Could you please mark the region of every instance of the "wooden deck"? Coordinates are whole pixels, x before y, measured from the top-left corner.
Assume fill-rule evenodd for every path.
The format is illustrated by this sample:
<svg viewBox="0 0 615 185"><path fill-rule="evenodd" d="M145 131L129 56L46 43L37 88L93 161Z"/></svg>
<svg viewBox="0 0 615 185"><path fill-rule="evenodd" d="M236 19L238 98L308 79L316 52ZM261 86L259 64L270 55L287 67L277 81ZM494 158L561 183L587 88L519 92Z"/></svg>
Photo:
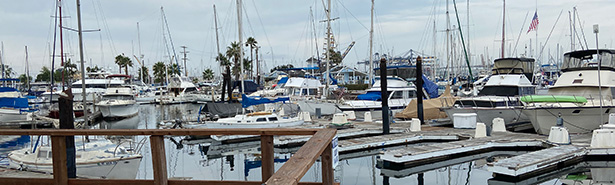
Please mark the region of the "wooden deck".
<svg viewBox="0 0 615 185"><path fill-rule="evenodd" d="M26 130L0 129L0 135L51 135L53 159L53 178L1 177L0 183L11 185L33 185L46 184L53 185L106 185L128 184L133 185L176 185L211 184L233 184L256 185L265 184L270 185L315 184L334 185L332 150L331 143L337 132L335 129L276 129L188 129L166 130L148 129L138 130L134 129L118 130L74 130L70 129ZM165 136L184 136L187 135L260 135L261 141L262 167L262 181L218 181L196 180L182 180L168 179L166 161L164 141ZM121 180L99 179L86 179L68 178L66 163L67 159L66 148L66 136L76 136L79 135L149 135L152 155L153 180ZM274 167L274 143L272 138L277 135L313 135L277 172ZM320 156L322 169L322 182L298 182Z"/></svg>

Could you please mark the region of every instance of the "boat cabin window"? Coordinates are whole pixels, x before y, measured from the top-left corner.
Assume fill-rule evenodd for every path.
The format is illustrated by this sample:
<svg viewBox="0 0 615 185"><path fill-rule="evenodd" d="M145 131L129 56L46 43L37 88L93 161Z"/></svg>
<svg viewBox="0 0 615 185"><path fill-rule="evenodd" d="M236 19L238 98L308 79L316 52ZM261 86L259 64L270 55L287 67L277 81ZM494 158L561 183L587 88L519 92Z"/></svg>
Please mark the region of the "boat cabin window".
<svg viewBox="0 0 615 185"><path fill-rule="evenodd" d="M266 122L266 118L257 118L256 122Z"/></svg>
<svg viewBox="0 0 615 185"><path fill-rule="evenodd" d="M390 98L391 99L402 99L404 98L403 91L394 91Z"/></svg>
<svg viewBox="0 0 615 185"><path fill-rule="evenodd" d="M37 158L52 158L52 153L50 151L46 150L39 149L39 154L38 152Z"/></svg>
<svg viewBox="0 0 615 185"><path fill-rule="evenodd" d="M118 100L134 100L134 97L130 95L105 95L107 96L103 96L102 100L109 100L113 99Z"/></svg>
<svg viewBox="0 0 615 185"><path fill-rule="evenodd" d="M317 93L317 89L302 89L302 91L301 95L316 95Z"/></svg>
<svg viewBox="0 0 615 185"><path fill-rule="evenodd" d="M479 96L493 95L496 96L512 96L525 95L534 94L535 87L527 87L507 86L486 86L480 91Z"/></svg>
<svg viewBox="0 0 615 185"><path fill-rule="evenodd" d="M195 87L188 87L190 88L186 88L185 92L192 92L197 91L197 88Z"/></svg>
<svg viewBox="0 0 615 185"><path fill-rule="evenodd" d="M271 121L278 121L277 117L269 117L268 120Z"/></svg>

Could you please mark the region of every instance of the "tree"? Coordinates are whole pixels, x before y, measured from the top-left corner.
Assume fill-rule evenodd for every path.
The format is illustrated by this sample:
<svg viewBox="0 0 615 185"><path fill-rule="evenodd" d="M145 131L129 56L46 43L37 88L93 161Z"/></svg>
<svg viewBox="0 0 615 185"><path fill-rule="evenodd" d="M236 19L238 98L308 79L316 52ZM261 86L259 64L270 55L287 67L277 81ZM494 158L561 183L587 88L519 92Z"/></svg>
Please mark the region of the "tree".
<svg viewBox="0 0 615 185"><path fill-rule="evenodd" d="M100 68L96 65L94 68L88 67L86 67L86 72L94 72L99 71L102 69Z"/></svg>
<svg viewBox="0 0 615 185"><path fill-rule="evenodd" d="M239 81L240 73L240 65L239 61L241 49L239 43L235 42L233 42L230 44L232 45L227 47L226 56L227 58L232 59L233 63L232 73L235 77L235 81Z"/></svg>
<svg viewBox="0 0 615 185"><path fill-rule="evenodd" d="M128 75L128 66L132 67L133 65L133 64L132 60L128 57L127 57L122 54L115 57L115 62L119 67L119 71L121 74L121 70L123 66L125 69L125 74Z"/></svg>
<svg viewBox="0 0 615 185"><path fill-rule="evenodd" d="M149 71L147 67L146 66L142 66L138 71L138 79L144 82L145 83L150 83L149 80Z"/></svg>
<svg viewBox="0 0 615 185"><path fill-rule="evenodd" d="M329 60L331 64L331 66L335 66L339 65L342 61L342 56L340 52L341 51L334 51L333 49L329 49Z"/></svg>
<svg viewBox="0 0 615 185"><path fill-rule="evenodd" d="M1 67L3 68L4 72L4 78L10 78L16 73L14 73L12 68L5 64L4 63Z"/></svg>
<svg viewBox="0 0 615 185"><path fill-rule="evenodd" d="M66 78L67 82L75 78L74 77L74 76L78 71L76 64L71 63L71 61L69 58L64 64L65 76L65 80Z"/></svg>
<svg viewBox="0 0 615 185"><path fill-rule="evenodd" d="M253 59L253 50L258 47L257 46L258 42L252 37L249 37L247 40L245 45L250 47L250 63L252 64L254 60ZM250 76L252 76L252 72L253 72L252 68L248 68L251 70L249 70L250 72ZM249 65L252 66L254 65Z"/></svg>
<svg viewBox="0 0 615 185"><path fill-rule="evenodd" d="M154 83L163 83L166 75L166 65L162 62L158 62L154 64L153 67Z"/></svg>
<svg viewBox="0 0 615 185"><path fill-rule="evenodd" d="M51 71L45 66L43 66L40 72L36 77L35 82L46 81L50 81Z"/></svg>
<svg viewBox="0 0 615 185"><path fill-rule="evenodd" d="M29 85L32 79L33 79L32 76L27 76L26 78L26 74L21 74L18 78L22 83L24 86L25 87L29 87Z"/></svg>
<svg viewBox="0 0 615 185"><path fill-rule="evenodd" d="M213 80L214 77L214 73L212 69L205 69L207 70L203 71L202 75L203 79L209 81L209 80Z"/></svg>
<svg viewBox="0 0 615 185"><path fill-rule="evenodd" d="M168 65L167 69L169 76L176 75L174 74L179 75L180 75L180 68L177 63L173 63L173 64Z"/></svg>
<svg viewBox="0 0 615 185"><path fill-rule="evenodd" d="M273 71L279 70L293 68L295 67L291 64L286 64L288 65L283 65L277 66L270 70L272 71L269 72L275 72Z"/></svg>

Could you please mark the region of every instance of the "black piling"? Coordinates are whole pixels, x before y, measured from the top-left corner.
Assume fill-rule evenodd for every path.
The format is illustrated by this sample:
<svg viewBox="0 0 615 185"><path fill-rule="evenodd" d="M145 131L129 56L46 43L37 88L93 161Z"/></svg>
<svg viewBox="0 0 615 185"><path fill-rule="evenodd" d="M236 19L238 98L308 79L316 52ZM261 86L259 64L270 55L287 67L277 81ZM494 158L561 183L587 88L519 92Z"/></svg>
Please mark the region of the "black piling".
<svg viewBox="0 0 615 185"><path fill-rule="evenodd" d="M423 125L424 121L423 102L424 93L423 92L423 80L422 75L423 77L422 68L422 60L420 56L418 56L416 60L416 81L417 89L417 110L418 118Z"/></svg>
<svg viewBox="0 0 615 185"><path fill-rule="evenodd" d="M62 95L58 98L59 108L59 113L60 129L74 129L73 104L73 96L71 92L71 88L68 89L63 92L68 96L62 96ZM66 136L66 150L67 162L68 178L76 178L76 162L75 145L74 136Z"/></svg>
<svg viewBox="0 0 615 185"><path fill-rule="evenodd" d="M389 115L388 98L389 97L387 89L387 76L386 61L385 57L380 60L380 72L381 92L382 108L383 130L383 134L389 134L390 132L390 119Z"/></svg>

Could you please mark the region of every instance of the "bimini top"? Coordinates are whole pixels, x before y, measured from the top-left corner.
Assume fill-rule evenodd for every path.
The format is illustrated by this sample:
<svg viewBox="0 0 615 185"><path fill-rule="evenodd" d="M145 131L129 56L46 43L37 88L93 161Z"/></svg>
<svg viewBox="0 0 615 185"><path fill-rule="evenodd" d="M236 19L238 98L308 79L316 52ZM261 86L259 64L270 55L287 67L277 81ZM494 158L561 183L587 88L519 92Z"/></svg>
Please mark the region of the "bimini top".
<svg viewBox="0 0 615 185"><path fill-rule="evenodd" d="M606 49L594 50L581 50L569 52L564 54L564 60L561 67L563 72L569 71L582 70L596 70L598 66L598 58L600 58L601 62L601 69L615 71L615 50ZM600 57L597 58L597 53L600 53Z"/></svg>

